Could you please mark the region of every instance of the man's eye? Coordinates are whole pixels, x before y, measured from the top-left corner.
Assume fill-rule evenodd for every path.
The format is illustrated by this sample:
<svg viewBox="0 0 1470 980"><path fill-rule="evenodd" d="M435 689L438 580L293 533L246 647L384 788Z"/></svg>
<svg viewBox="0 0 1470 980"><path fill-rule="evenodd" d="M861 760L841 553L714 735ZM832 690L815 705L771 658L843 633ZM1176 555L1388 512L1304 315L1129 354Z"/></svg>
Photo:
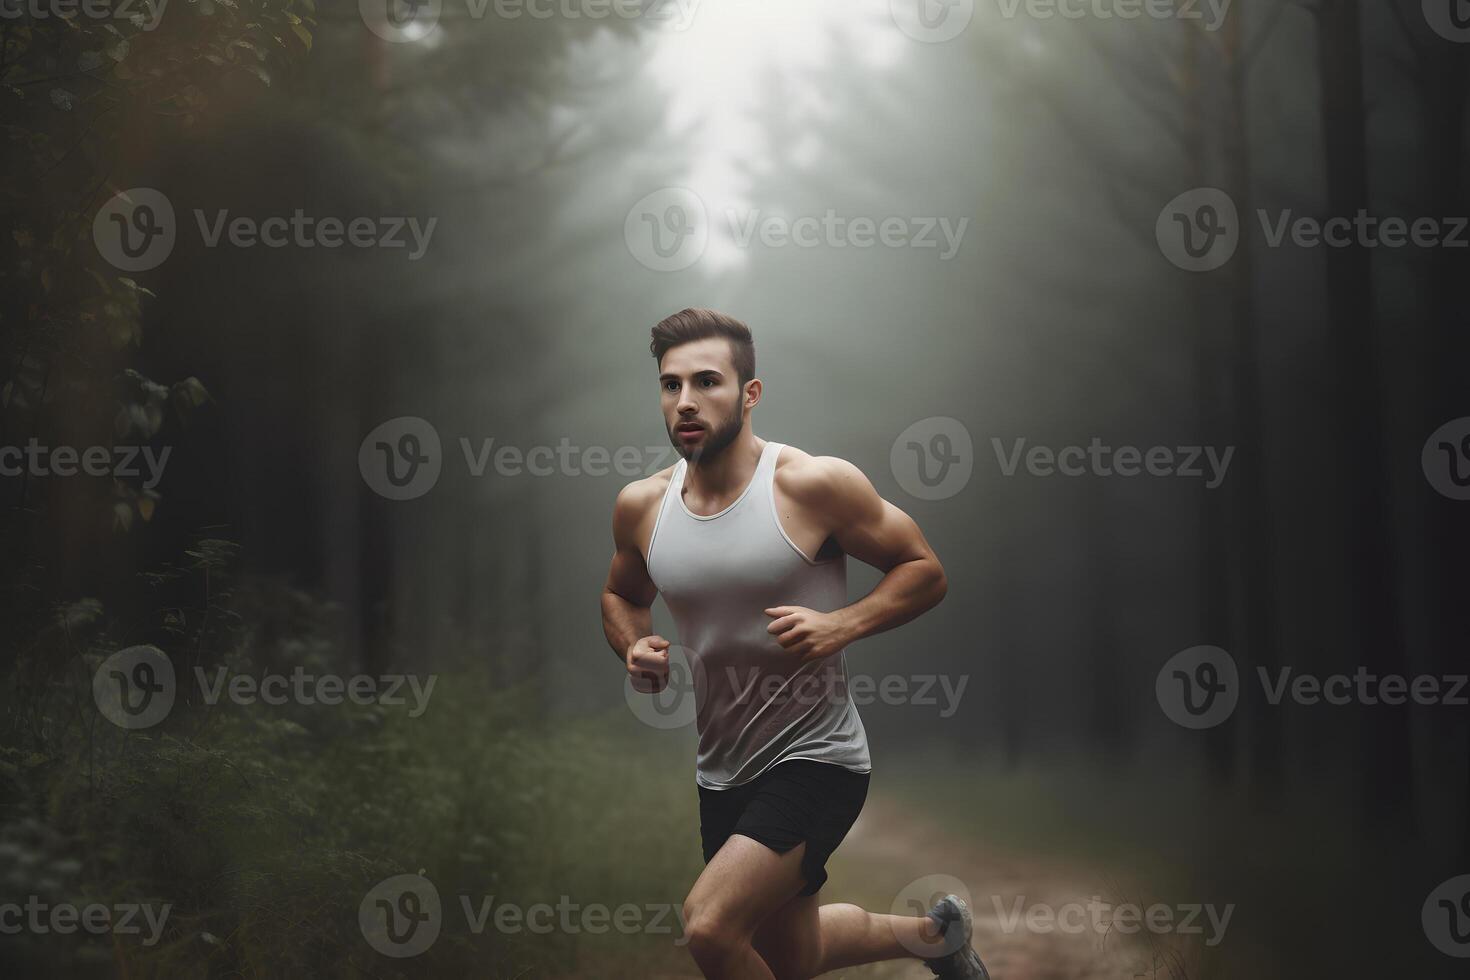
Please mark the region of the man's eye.
<svg viewBox="0 0 1470 980"><path fill-rule="evenodd" d="M708 387L713 386L718 383L714 379L710 378L702 379L705 386Z"/></svg>

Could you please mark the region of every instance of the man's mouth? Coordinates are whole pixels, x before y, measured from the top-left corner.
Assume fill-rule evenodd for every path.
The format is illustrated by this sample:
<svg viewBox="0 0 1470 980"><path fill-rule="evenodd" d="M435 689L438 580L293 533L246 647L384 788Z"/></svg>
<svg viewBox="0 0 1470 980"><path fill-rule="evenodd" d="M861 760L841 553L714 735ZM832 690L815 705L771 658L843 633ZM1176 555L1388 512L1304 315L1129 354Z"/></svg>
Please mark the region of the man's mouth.
<svg viewBox="0 0 1470 980"><path fill-rule="evenodd" d="M675 431L678 436L686 440L694 438L704 431L704 427L700 423L684 422L679 424L675 427Z"/></svg>

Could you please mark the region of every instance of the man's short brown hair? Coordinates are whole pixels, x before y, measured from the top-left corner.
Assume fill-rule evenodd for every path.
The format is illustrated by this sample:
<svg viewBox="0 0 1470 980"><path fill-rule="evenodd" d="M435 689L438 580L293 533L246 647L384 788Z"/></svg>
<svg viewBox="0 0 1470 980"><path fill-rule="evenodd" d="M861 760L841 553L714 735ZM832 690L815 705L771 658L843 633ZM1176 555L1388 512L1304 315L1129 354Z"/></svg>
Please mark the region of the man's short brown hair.
<svg viewBox="0 0 1470 980"><path fill-rule="evenodd" d="M755 377L755 355L752 335L746 324L725 314L705 308L689 308L669 316L652 328L650 347L653 357L660 364L665 353L675 346L712 337L724 337L730 342L733 361L741 387Z"/></svg>

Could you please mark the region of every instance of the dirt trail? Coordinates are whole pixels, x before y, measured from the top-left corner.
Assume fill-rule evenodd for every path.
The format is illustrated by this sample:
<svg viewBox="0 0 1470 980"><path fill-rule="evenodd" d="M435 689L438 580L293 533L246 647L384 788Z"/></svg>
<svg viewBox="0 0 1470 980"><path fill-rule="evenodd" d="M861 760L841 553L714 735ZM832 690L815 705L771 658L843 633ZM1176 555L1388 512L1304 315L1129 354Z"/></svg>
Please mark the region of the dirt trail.
<svg viewBox="0 0 1470 980"><path fill-rule="evenodd" d="M823 901L852 901L872 911L892 912L895 899L915 897L945 883L939 879L918 881L928 875L953 876L968 886L976 927L976 946L994 980L1177 980L1198 975L1193 950L1176 937L1097 932L1090 917L1083 924L1075 907L1086 907L1095 894L1117 901L1138 901L1136 896L1107 895L1106 873L1063 863L1042 855L997 850L944 829L908 802L872 793L860 818L828 866L832 878L823 890ZM826 975L861 980L932 980L932 974L916 959L869 965ZM1060 915L1068 905L1074 908L1065 919L1071 928L1030 929L1025 911L1036 909L1039 916Z"/></svg>

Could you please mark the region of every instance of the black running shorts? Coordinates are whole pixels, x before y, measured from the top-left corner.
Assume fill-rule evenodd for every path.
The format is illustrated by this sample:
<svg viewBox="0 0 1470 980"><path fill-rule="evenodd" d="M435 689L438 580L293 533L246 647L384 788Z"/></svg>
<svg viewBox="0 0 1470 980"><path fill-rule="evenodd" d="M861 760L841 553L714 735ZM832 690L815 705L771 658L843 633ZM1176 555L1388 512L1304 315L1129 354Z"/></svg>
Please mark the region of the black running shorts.
<svg viewBox="0 0 1470 980"><path fill-rule="evenodd" d="M864 805L871 773L860 773L832 763L798 759L778 762L749 782L721 791L698 786L704 862L708 863L732 833L750 837L782 855L804 841L807 845L800 865L807 884L800 894L814 895L828 879L824 864L849 831Z"/></svg>

